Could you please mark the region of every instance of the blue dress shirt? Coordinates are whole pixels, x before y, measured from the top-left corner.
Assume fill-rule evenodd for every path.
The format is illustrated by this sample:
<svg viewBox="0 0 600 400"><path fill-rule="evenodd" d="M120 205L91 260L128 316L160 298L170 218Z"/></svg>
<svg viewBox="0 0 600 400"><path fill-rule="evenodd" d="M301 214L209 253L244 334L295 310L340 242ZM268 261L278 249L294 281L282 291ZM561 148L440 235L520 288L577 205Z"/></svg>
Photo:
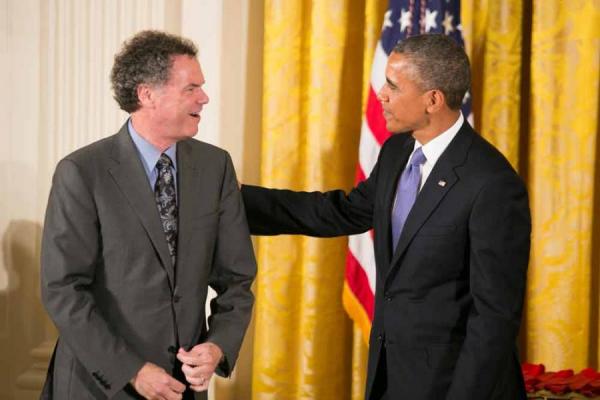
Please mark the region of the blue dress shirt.
<svg viewBox="0 0 600 400"><path fill-rule="evenodd" d="M128 131L136 147L139 156L141 160L148 178L152 190L153 192L158 175L156 164L162 153L140 135L134 128L130 118L128 121ZM170 157L172 161L172 170L176 186L177 188L177 170L176 143L163 152Z"/></svg>

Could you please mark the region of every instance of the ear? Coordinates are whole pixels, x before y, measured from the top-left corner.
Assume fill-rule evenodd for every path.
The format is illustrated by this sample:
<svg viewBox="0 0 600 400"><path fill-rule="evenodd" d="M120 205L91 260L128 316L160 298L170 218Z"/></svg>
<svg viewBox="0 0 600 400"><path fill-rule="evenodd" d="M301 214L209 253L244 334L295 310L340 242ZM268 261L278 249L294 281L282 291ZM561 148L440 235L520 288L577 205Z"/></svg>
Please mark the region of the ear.
<svg viewBox="0 0 600 400"><path fill-rule="evenodd" d="M446 106L445 95L440 90L434 89L429 91L425 94L426 96L427 107L426 109L427 113L431 114L436 113Z"/></svg>
<svg viewBox="0 0 600 400"><path fill-rule="evenodd" d="M153 88L145 83L138 85L136 90L139 103L143 108L149 108L153 107L155 98L155 94Z"/></svg>

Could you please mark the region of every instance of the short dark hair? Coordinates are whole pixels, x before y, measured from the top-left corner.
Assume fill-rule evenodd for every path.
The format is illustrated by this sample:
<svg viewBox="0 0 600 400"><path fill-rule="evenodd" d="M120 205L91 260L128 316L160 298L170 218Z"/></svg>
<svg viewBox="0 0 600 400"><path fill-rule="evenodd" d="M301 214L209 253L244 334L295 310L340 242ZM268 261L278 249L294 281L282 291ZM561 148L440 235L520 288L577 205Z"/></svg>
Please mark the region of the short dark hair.
<svg viewBox="0 0 600 400"><path fill-rule="evenodd" d="M174 56L180 55L197 56L197 49L192 41L176 35L154 30L147 30L138 33L124 43L122 48L115 58L110 77L115 100L117 101L121 109L129 113L136 111L140 106L137 94L137 89L140 84L159 85L166 83L169 78Z"/></svg>
<svg viewBox="0 0 600 400"><path fill-rule="evenodd" d="M409 37L398 42L392 52L402 54L408 57L409 61L415 68L417 83L425 90L437 89L443 93L450 108L455 110L460 109L464 97L470 86L471 75L469 61L464 49L450 37L440 34L426 34Z"/></svg>

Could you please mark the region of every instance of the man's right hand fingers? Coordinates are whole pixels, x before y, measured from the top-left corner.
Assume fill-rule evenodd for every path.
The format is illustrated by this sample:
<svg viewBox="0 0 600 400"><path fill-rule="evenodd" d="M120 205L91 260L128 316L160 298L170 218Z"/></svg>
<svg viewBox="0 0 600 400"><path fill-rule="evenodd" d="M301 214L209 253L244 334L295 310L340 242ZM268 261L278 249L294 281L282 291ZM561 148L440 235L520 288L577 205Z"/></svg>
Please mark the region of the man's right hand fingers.
<svg viewBox="0 0 600 400"><path fill-rule="evenodd" d="M180 393L176 393L170 390L164 390L166 391L157 392L155 396L150 398L152 400L182 400L182 394Z"/></svg>
<svg viewBox="0 0 600 400"><path fill-rule="evenodd" d="M170 376L169 377L169 381L168 385L170 389L177 393L182 393L185 391L186 387L183 383L174 378Z"/></svg>
<svg viewBox="0 0 600 400"><path fill-rule="evenodd" d="M138 372L136 376L131 382L138 393L147 399L154 400L182 400L182 394L185 390L186 386L171 376L163 369L151 363L146 363Z"/></svg>
<svg viewBox="0 0 600 400"><path fill-rule="evenodd" d="M167 375L167 379L161 383L160 387L156 387L157 394L159 394L159 399L170 400L182 400L182 394L185 390L185 385L169 375Z"/></svg>
<svg viewBox="0 0 600 400"><path fill-rule="evenodd" d="M158 391L160 395L164 397L165 400L182 400L182 395L186 388L186 386L182 383L171 376L165 373L165 379L162 383L161 387Z"/></svg>
<svg viewBox="0 0 600 400"><path fill-rule="evenodd" d="M165 387L160 393L160 399L169 400L182 400L183 396L182 397L182 392L176 392L172 389L168 387Z"/></svg>

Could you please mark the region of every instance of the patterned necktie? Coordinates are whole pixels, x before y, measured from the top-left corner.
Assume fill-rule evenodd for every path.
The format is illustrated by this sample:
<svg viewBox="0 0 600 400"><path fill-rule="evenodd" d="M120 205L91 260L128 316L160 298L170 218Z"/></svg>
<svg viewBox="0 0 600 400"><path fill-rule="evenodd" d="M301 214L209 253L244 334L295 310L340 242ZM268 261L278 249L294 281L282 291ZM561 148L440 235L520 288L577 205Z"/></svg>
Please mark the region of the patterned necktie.
<svg viewBox="0 0 600 400"><path fill-rule="evenodd" d="M392 236L393 250L395 250L406 219L416 199L421 181L421 170L420 166L426 162L426 158L423 153L420 146L414 152L408 164L404 170L398 183L396 194L396 199L392 213Z"/></svg>
<svg viewBox="0 0 600 400"><path fill-rule="evenodd" d="M178 211L176 201L176 191L174 178L171 167L172 161L169 156L163 153L157 162L156 166L158 175L155 186L155 199L158 209L165 234L172 262L175 264L177 247L178 215Z"/></svg>

